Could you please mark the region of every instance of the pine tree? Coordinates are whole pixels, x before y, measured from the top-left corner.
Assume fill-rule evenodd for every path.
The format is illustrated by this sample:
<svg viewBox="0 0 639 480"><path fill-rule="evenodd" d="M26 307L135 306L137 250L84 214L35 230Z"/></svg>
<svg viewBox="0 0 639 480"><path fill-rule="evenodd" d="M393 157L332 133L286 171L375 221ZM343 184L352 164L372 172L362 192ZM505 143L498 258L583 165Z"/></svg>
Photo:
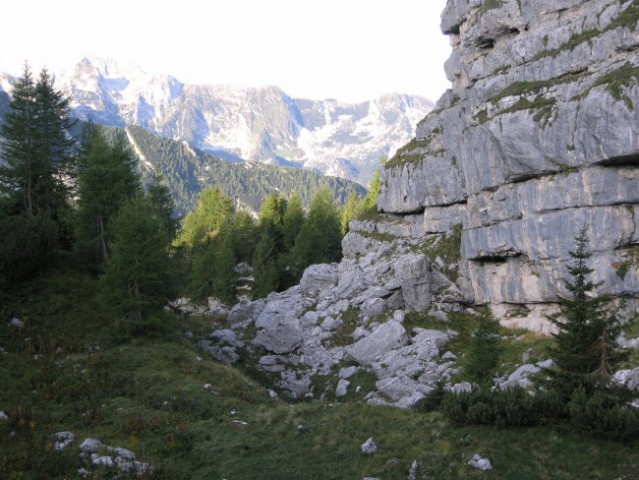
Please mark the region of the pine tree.
<svg viewBox="0 0 639 480"><path fill-rule="evenodd" d="M602 284L592 282L588 277L594 272L587 264L591 254L588 250L588 241L585 227L580 229L575 241L575 250L569 253L574 262L567 269L571 278L563 282L570 295L561 301L561 319L550 319L557 326L558 332L554 335L555 345L552 352L557 368L565 374L587 377L593 374L609 375L611 366L619 356L619 352L614 341L619 332L620 327L615 317L609 316L605 310L606 298L594 296L593 291Z"/></svg>
<svg viewBox="0 0 639 480"><path fill-rule="evenodd" d="M79 161L78 188L79 195L76 218L77 250L85 262L92 267L101 269L109 255L109 244L111 240L110 222L117 214L123 204L140 194L141 190L139 180L135 172L135 158L128 146L122 133L118 134L113 145L109 145L100 129L90 125L91 130L83 138L90 143L82 147L85 154Z"/></svg>
<svg viewBox="0 0 639 480"><path fill-rule="evenodd" d="M162 309L175 295L175 282L172 265L167 249L166 233L155 215L148 199L138 195L122 207L112 222L113 239L110 245L111 252L106 265L105 273L101 280L101 294L106 306L118 316L119 320L126 330L133 331L143 327L150 315Z"/></svg>

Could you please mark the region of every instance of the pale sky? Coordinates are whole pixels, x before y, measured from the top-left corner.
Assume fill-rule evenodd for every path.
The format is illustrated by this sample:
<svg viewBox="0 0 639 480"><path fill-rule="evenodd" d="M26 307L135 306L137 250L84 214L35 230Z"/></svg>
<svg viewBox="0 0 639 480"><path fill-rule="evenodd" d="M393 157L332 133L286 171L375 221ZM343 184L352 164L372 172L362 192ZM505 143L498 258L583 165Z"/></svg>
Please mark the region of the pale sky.
<svg viewBox="0 0 639 480"><path fill-rule="evenodd" d="M443 72L443 64L450 54L448 39L439 31L440 15L447 0L190 0L110 0L103 2L87 0L5 0L0 13L0 69L18 71L26 59L36 70L44 64L54 70L55 65L78 61L84 56L112 58L117 61L141 66L146 72L171 74L184 83L227 84L254 86L277 85L292 97L316 99L333 98L346 101L359 101L394 92L423 95L434 101L450 86Z"/></svg>

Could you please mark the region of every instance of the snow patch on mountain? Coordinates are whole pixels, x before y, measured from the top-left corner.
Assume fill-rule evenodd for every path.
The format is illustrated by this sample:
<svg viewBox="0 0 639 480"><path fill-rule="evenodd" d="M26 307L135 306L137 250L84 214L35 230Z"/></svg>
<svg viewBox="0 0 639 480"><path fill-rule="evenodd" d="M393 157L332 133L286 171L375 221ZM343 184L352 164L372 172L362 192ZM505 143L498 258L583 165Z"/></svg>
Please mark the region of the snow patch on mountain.
<svg viewBox="0 0 639 480"><path fill-rule="evenodd" d="M391 157L397 148L407 143L415 134L415 126L432 108L432 103L426 98L399 94L387 95L370 101L353 104L330 100L293 99L277 87L241 88L225 85L185 85L172 76L148 73L138 66L128 66L109 59L85 58L72 66L55 68L56 84L71 97L71 106L75 115L82 119L92 119L95 123L116 126L139 125L162 136L183 141L194 147L234 161L251 161L310 168L325 174L351 179L367 185L373 177L382 156ZM12 76L0 75L0 87L10 92Z"/></svg>

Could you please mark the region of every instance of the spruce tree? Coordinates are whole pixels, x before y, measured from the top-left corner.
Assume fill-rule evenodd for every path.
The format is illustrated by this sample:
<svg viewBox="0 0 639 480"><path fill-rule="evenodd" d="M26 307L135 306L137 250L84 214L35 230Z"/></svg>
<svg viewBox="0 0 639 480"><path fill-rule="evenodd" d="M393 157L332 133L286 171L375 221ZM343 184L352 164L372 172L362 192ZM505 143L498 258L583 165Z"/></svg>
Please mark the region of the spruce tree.
<svg viewBox="0 0 639 480"><path fill-rule="evenodd" d="M6 165L0 167L0 192L11 199L13 213L24 213L28 215L45 214L56 220L67 217L68 204L73 183L74 170L70 150L72 142L68 137L68 130L73 124L69 117L68 98L54 88L54 79L43 69L36 84L27 64L22 76L15 85L10 105L0 132L3 139L3 155Z"/></svg>
<svg viewBox="0 0 639 480"><path fill-rule="evenodd" d="M561 317L551 319L558 329L554 335L555 345L552 352L555 363L560 372L570 375L586 378L595 373L609 375L611 366L619 356L619 351L614 341L619 332L620 327L614 316L609 316L605 309L606 298L593 295L593 292L601 283L593 283L589 278L593 271L587 264L591 254L588 250L588 240L584 226L575 238L575 250L569 253L574 262L568 268L569 278L564 283L570 295L561 301Z"/></svg>

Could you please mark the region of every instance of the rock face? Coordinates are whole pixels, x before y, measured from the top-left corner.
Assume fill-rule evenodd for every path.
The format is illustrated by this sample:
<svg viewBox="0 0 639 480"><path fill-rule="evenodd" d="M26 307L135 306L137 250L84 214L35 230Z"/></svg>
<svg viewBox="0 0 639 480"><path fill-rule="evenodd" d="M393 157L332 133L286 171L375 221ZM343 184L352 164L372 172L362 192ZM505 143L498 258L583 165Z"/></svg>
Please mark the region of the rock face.
<svg viewBox="0 0 639 480"><path fill-rule="evenodd" d="M563 282L577 230L585 225L590 242L595 282L603 281L600 293L638 298L639 290L639 228L635 219L639 210L639 6L633 1L605 0L515 1L449 0L442 16L442 31L450 36L453 51L444 68L453 87L443 95L434 111L418 124L416 137L390 160L383 171L378 208L417 239L450 231L454 225L461 225L458 286L468 302L501 308L502 312L515 305L523 320L514 318L514 323L545 330L539 320L565 292Z"/></svg>

